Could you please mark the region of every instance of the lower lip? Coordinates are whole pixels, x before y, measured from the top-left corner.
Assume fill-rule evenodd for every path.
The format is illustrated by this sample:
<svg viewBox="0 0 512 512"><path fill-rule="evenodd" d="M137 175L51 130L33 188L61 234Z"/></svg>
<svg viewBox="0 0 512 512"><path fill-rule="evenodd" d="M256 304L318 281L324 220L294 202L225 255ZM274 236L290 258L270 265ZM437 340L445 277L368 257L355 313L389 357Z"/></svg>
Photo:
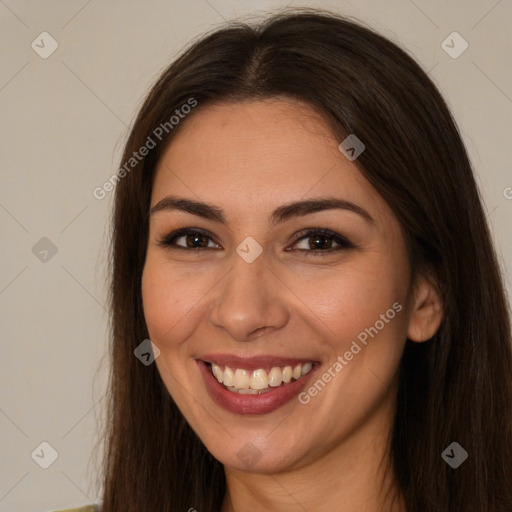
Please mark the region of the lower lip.
<svg viewBox="0 0 512 512"><path fill-rule="evenodd" d="M300 393L319 366L315 364L310 372L299 379L286 385L277 387L265 393L252 395L246 394L241 394L227 390L213 375L208 365L203 360L197 360L198 365L204 379L208 393L216 404L233 413L245 415L254 415L270 413L274 411L288 402Z"/></svg>

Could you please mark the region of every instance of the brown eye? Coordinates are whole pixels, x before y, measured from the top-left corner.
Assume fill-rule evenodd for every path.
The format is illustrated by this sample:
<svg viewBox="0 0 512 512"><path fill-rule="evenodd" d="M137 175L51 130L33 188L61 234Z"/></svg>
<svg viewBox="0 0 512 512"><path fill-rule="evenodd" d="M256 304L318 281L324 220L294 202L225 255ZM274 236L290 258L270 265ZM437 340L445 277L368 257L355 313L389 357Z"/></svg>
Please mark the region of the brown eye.
<svg viewBox="0 0 512 512"><path fill-rule="evenodd" d="M219 246L212 241L210 235L203 231L196 229L182 229L175 232L168 234L159 241L159 245L163 247L181 250L205 249L218 248ZM210 241L214 246L209 246Z"/></svg>
<svg viewBox="0 0 512 512"><path fill-rule="evenodd" d="M333 243L333 238L323 235L315 235L310 237L305 240L309 240L308 244L310 249L330 249Z"/></svg>
<svg viewBox="0 0 512 512"><path fill-rule="evenodd" d="M299 240L293 246L295 250L322 255L326 253L338 251L345 249L353 248L355 246L348 240L342 236L329 230L321 229L312 229L305 232L302 232L296 235Z"/></svg>
<svg viewBox="0 0 512 512"><path fill-rule="evenodd" d="M196 233L184 235L176 239L177 240L184 238L186 246L191 248L204 247L208 246L208 237L202 234Z"/></svg>

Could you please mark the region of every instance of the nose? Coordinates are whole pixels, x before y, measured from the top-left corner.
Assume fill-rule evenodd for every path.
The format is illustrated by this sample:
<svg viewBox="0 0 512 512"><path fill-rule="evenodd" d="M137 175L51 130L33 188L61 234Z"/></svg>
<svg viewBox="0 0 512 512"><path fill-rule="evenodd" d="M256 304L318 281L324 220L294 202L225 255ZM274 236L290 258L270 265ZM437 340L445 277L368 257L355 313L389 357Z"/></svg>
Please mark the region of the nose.
<svg viewBox="0 0 512 512"><path fill-rule="evenodd" d="M276 329L280 329L289 321L289 312L285 302L285 285L276 277L275 270L270 269L263 252L254 262L248 263L235 253L232 267L220 282L210 312L210 322L215 328L225 330L231 338L237 341L251 341L263 335Z"/></svg>

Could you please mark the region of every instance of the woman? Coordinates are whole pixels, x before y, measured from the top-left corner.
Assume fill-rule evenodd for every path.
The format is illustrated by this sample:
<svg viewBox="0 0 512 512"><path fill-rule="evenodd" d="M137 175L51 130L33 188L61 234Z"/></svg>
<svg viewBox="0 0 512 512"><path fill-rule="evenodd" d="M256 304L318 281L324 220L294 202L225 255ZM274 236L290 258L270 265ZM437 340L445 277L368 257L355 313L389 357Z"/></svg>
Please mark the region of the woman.
<svg viewBox="0 0 512 512"><path fill-rule="evenodd" d="M439 92L418 65L398 47L373 31L330 13L308 10L274 16L257 26L235 25L212 32L191 46L162 75L143 104L127 142L116 184L112 263L112 369L102 511L327 511L512 511L512 358L509 320L500 273L473 173L455 124Z"/></svg>

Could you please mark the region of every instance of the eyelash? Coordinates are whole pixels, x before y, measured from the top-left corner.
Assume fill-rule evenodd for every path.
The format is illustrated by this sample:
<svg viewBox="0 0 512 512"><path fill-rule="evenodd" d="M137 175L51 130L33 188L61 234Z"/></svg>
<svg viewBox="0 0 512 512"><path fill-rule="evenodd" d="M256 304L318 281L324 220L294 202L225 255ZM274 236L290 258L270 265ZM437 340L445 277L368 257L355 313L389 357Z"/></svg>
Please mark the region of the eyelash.
<svg viewBox="0 0 512 512"><path fill-rule="evenodd" d="M319 235L323 237L332 238L338 245L338 247L320 250L297 249L297 251L303 252L306 257L313 255L322 256L345 249L350 249L355 247L348 239L332 231L321 228L311 228L294 235L296 239L294 245L303 240L315 236ZM159 246L167 249L184 251L191 252L189 251L199 252L203 250L210 250L214 248L206 247L188 248L174 244L177 238L189 235L202 235L211 239L210 233L197 228L184 228L171 233L161 238L158 242Z"/></svg>

